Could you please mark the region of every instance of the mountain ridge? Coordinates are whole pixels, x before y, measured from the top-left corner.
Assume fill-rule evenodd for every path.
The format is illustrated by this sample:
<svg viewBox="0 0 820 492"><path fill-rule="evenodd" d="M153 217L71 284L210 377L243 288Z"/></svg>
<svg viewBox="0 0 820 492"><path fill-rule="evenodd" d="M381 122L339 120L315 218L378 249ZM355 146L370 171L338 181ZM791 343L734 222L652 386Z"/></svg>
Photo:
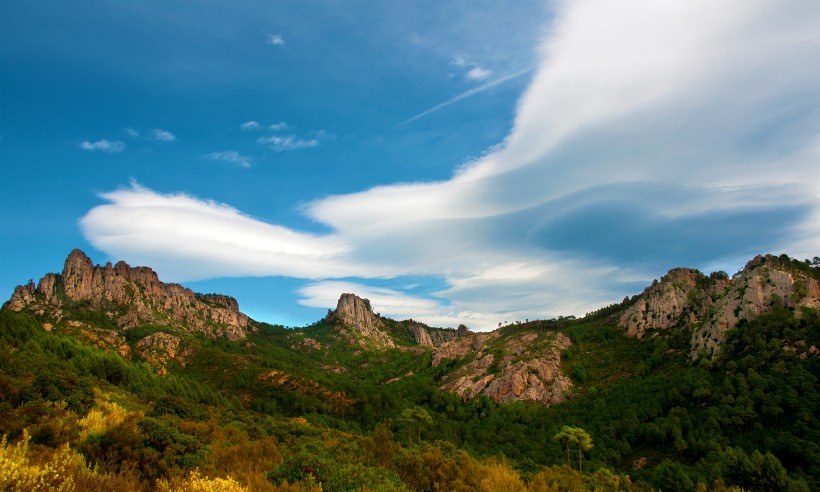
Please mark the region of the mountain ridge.
<svg viewBox="0 0 820 492"><path fill-rule="evenodd" d="M177 284L164 284L150 267L131 267L124 262L95 266L85 253L76 248L67 257L61 274L47 273L36 286L32 282L17 287L4 308L41 316L45 330L60 322L89 342L131 358L134 353L164 374L170 362L184 367L193 357L193 345L185 333L199 334L212 339L243 340L262 326L240 311L236 298L220 294L198 294ZM352 293L342 293L335 308L320 322L329 327L331 337L320 340L310 334L308 329L289 329L289 348L305 355L324 353L341 339L354 351L391 350L432 351L432 367L453 367L442 376L439 387L466 400L482 395L498 403L523 399L553 405L573 396L572 366L561 356L572 349L573 342L548 321L531 321L506 326L489 332L473 333L462 324L457 330L430 327L414 320L394 321L375 312L369 300ZM703 356L714 357L729 331L742 320L749 321L781 304L799 313L799 307L820 308L820 270L791 259L768 255L755 257L731 278L721 271L707 276L695 269L674 268L643 291L617 306L608 317L629 336L639 340L666 332L681 332L690 338L689 356L693 361ZM330 371L345 372L344 368L334 364L326 364ZM150 327L144 336L134 336L143 327ZM96 321L88 324L83 313L93 316Z"/></svg>
<svg viewBox="0 0 820 492"><path fill-rule="evenodd" d="M442 476L444 490L480 489L475 459L510 465L536 491L571 471L578 477L570 489L609 490L616 480L621 490L675 489L676 484L698 484L698 490L727 490L719 480L750 490L813 490L820 482L817 382L820 378L820 313L816 291L820 268L785 257L760 256L731 278L722 271L707 276L693 269L673 269L639 294L576 319L571 316L509 324L491 332L433 328L413 320L396 321L376 314L370 301L346 292L326 318L303 328L288 328L247 319L239 338L212 313L240 313L236 301L227 296L198 294L160 283L152 269L123 264L95 266L80 251L71 253L62 272L19 287L0 311L0 430L17 447L32 442L31 460L44 449L65 450L64 443L101 474L117 473L109 464L122 462L134 467L129 483L144 483L147 491L156 480L198 468L210 475L242 477L224 458L226 450L243 456L263 490L295 483L321 483L324 490L358 490L364 482L371 490L435 490L425 477ZM595 446L584 454L584 474L569 470L560 436L565 428L589 433ZM693 340L720 320L727 321L714 353L703 349L692 359ZM253 449L264 449L270 460L256 461ZM721 312L738 317L733 327ZM188 326L192 314L204 324Z"/></svg>

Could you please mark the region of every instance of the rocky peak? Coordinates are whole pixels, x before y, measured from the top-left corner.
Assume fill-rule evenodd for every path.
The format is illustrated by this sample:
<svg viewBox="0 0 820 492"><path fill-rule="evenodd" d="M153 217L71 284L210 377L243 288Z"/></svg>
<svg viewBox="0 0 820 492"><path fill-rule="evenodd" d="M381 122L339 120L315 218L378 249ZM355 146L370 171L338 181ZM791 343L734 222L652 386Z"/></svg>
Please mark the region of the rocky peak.
<svg viewBox="0 0 820 492"><path fill-rule="evenodd" d="M373 311L369 299L361 298L354 294L350 293L343 293L338 300L336 310L330 313L329 316L341 319L356 325L383 326L382 320Z"/></svg>
<svg viewBox="0 0 820 492"><path fill-rule="evenodd" d="M6 307L14 311L28 311L38 315L59 320L69 316L78 309L93 309L104 313L122 330L146 324L177 327L181 329L199 332L212 337L225 336L233 340L244 338L246 329L250 322L249 318L238 310L238 303L232 297L217 295L199 295L177 284L166 284L160 281L156 272L147 267L131 267L122 260L113 266L109 263L95 266L87 255L77 248L68 255L61 274L48 273L39 282L36 289L33 283L17 287Z"/></svg>
<svg viewBox="0 0 820 492"><path fill-rule="evenodd" d="M379 315L374 313L369 300L350 293L345 293L340 296L335 311L329 311L326 319L340 323L341 332L353 342L363 346L378 348L394 348L395 344L392 338L384 330L385 326L384 322Z"/></svg>
<svg viewBox="0 0 820 492"><path fill-rule="evenodd" d="M620 319L620 325L627 327L627 334L641 339L647 330L658 329L667 329L679 323L681 317L689 307L689 294L704 277L702 273L696 270L683 268L676 268L671 270L658 281L646 288L637 301L624 312Z"/></svg>

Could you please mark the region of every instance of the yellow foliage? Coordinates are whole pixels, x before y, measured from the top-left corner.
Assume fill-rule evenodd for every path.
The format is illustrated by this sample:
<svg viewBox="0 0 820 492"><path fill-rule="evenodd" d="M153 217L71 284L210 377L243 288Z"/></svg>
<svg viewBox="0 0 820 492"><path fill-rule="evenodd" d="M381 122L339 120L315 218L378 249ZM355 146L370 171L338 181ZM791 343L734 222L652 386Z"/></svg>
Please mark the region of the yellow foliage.
<svg viewBox="0 0 820 492"><path fill-rule="evenodd" d="M274 468L283 461L275 439L271 437L263 438L250 442L245 434L234 436L235 444L227 445L221 442L216 442L212 444L211 448L209 469L220 475L230 475L253 491L270 490L266 475L268 471Z"/></svg>
<svg viewBox="0 0 820 492"><path fill-rule="evenodd" d="M99 409L91 409L86 416L79 420L79 424L81 428L80 438L84 441L90 434L99 433L103 433L113 427L122 423L129 413L114 402L98 402Z"/></svg>
<svg viewBox="0 0 820 492"><path fill-rule="evenodd" d="M272 491L277 492L321 492L323 491L321 483L317 484L310 483L306 486L298 483L289 484L286 479L283 483L277 486L273 486Z"/></svg>
<svg viewBox="0 0 820 492"><path fill-rule="evenodd" d="M249 490L230 477L224 478L211 478L203 477L198 469L189 473L187 477L168 480L157 480L155 490L158 492L246 492Z"/></svg>
<svg viewBox="0 0 820 492"><path fill-rule="evenodd" d="M481 481L480 486L480 490L484 492L526 492L526 488L517 471L508 467L504 459L500 463L490 462L484 465L483 475L484 477Z"/></svg>
<svg viewBox="0 0 820 492"><path fill-rule="evenodd" d="M529 484L528 489L533 492L553 492L579 490L584 489L584 478L582 474L566 465L561 466L554 466L542 469L539 473L535 475Z"/></svg>
<svg viewBox="0 0 820 492"><path fill-rule="evenodd" d="M84 458L70 448L68 444L62 445L40 463L32 460L29 444L30 439L28 432L24 430L22 439L16 444L9 446L5 435L0 442L0 490L29 491L74 491L76 487L75 482L75 477L92 473L86 468Z"/></svg>

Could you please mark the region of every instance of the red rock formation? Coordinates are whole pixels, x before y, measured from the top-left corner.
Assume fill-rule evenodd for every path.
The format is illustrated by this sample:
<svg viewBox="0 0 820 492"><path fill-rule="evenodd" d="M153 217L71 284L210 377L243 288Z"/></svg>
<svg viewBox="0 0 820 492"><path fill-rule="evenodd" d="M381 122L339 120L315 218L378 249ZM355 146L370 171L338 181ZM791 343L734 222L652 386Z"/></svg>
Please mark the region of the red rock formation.
<svg viewBox="0 0 820 492"><path fill-rule="evenodd" d="M163 283L152 269L145 267L132 267L121 261L115 265L95 266L82 251L76 249L68 255L62 274L47 273L35 288L33 283L17 287L6 307L14 311L27 310L39 315L60 319L67 315L69 308L76 308L78 303L87 302L90 308L105 312L119 328L127 329L146 324L169 326L202 333L211 337L225 336L232 340L243 339L250 322L249 318L238 310L236 299L220 295L199 295L181 285Z"/></svg>
<svg viewBox="0 0 820 492"><path fill-rule="evenodd" d="M442 389L456 393L466 399L482 394L500 403L517 400L535 401L546 404L554 404L566 399L568 389L572 387L571 380L560 371L560 352L571 345L570 340L562 334L528 332L504 336L496 331L489 333L478 333L458 338L444 345L433 354L433 365L437 366L447 359L459 359L472 356L471 360L454 372L445 377Z"/></svg>
<svg viewBox="0 0 820 492"><path fill-rule="evenodd" d="M335 311L329 311L327 319L339 322L341 331L351 342L369 348L395 348L395 342L389 334L384 331L385 324L379 316L373 312L370 301L349 293L345 293L340 296Z"/></svg>

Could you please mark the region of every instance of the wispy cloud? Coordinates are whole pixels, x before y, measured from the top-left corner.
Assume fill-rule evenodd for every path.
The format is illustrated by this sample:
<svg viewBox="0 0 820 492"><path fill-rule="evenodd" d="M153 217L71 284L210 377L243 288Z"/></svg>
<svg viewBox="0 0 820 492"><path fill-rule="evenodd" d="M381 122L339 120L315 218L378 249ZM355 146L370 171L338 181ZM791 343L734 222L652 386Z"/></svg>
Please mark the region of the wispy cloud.
<svg viewBox="0 0 820 492"><path fill-rule="evenodd" d="M151 130L150 135L150 139L155 141L162 142L171 142L176 140L176 136L170 132L166 130L156 128Z"/></svg>
<svg viewBox="0 0 820 492"><path fill-rule="evenodd" d="M140 139L144 139L157 142L171 142L176 140L176 136L169 131L157 128L152 129L144 134L140 129L133 127L127 127L123 130L130 138Z"/></svg>
<svg viewBox="0 0 820 492"><path fill-rule="evenodd" d="M122 152L125 148L125 143L121 141L112 141L104 139L92 142L86 140L79 144L79 147L84 150L91 151L96 151L108 153L115 153Z"/></svg>
<svg viewBox="0 0 820 492"><path fill-rule="evenodd" d="M464 73L464 78L470 81L481 81L488 78L492 75L492 71L483 67L478 64L469 61L460 55L456 55L451 59L450 64L461 69L467 69L466 73Z"/></svg>
<svg viewBox="0 0 820 492"><path fill-rule="evenodd" d="M268 128L275 131L286 129L289 126L284 122L278 122L280 123L271 124Z"/></svg>
<svg viewBox="0 0 820 492"><path fill-rule="evenodd" d="M508 81L526 74L532 71L535 67L529 67L501 77L463 92L444 102L422 112L398 124L398 126L410 123L462 100L491 89Z"/></svg>
<svg viewBox="0 0 820 492"><path fill-rule="evenodd" d="M276 46L280 46L285 44L285 40L284 39L281 35L277 34L270 34L267 38L267 44Z"/></svg>
<svg viewBox="0 0 820 492"><path fill-rule="evenodd" d="M207 154L205 157L211 160L222 161L237 165L244 168L250 168L252 165L252 158L243 155L236 151L220 151Z"/></svg>
<svg viewBox="0 0 820 492"><path fill-rule="evenodd" d="M265 145L277 152L283 151L304 149L318 146L320 144L319 140L315 138L307 139L301 139L293 135L281 136L275 135L268 137L260 137L257 142Z"/></svg>
<svg viewBox="0 0 820 492"><path fill-rule="evenodd" d="M240 129L244 131L248 131L258 129L262 127L258 121L250 120L252 121L247 121L240 125Z"/></svg>
<svg viewBox="0 0 820 492"><path fill-rule="evenodd" d="M487 79L492 73L491 71L478 66L475 66L467 72L468 73L464 76L468 79L474 81L479 81Z"/></svg>

